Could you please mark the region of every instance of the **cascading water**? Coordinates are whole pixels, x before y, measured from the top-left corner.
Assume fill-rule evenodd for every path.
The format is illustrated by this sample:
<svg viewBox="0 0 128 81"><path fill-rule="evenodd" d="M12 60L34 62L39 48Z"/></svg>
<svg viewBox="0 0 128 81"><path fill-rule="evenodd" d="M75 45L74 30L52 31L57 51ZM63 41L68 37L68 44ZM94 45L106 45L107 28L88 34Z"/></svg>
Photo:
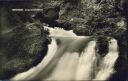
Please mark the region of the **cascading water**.
<svg viewBox="0 0 128 81"><path fill-rule="evenodd" d="M50 35L52 39L51 45L50 43L48 46L48 50L47 54L44 58L41 63L40 63L36 66L25 72L18 74L10 80L37 80L41 81L48 80L59 80L57 81L66 80L106 80L115 72L114 70L114 66L116 61L118 57L118 47L117 42L115 39L111 38L109 42L109 50L107 54L103 57L99 59L99 55L97 52L96 48L97 44L97 40L93 37L89 36L77 36L71 31L66 31L62 29L60 29L54 28L56 29L50 28ZM98 60L100 62L99 65L97 64ZM47 28L46 26L45 28Z"/></svg>

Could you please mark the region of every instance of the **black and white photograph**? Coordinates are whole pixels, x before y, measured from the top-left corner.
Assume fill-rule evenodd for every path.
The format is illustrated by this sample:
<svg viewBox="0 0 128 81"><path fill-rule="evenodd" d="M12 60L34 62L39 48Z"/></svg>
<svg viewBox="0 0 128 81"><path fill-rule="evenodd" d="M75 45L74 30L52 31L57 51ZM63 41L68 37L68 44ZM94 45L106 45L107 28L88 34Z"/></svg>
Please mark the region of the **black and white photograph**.
<svg viewBox="0 0 128 81"><path fill-rule="evenodd" d="M0 0L0 81L128 81L128 0Z"/></svg>

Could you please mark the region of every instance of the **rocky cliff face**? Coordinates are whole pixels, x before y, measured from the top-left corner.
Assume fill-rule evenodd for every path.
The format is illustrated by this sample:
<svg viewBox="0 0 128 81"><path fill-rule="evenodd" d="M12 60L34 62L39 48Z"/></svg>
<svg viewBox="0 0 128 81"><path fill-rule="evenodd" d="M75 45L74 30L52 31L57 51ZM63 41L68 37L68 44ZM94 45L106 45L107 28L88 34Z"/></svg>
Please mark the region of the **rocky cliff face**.
<svg viewBox="0 0 128 81"><path fill-rule="evenodd" d="M58 24L59 25L52 25L55 26L63 27L65 29L73 29L76 34L81 35L108 35L112 36L113 35L117 35L121 34L125 32L127 28L126 27L125 7L125 0L90 0L48 0L47 2L45 1L41 4L41 8L48 10L48 12L46 13L41 12L43 13L41 14L47 15L52 17L53 16L49 14L47 14L51 12L50 11L49 9L51 9L51 11L54 11L53 14L58 14L59 16L60 17L56 20ZM55 7L59 6L60 8L59 13L58 10L57 12ZM54 18L53 21L55 21ZM50 24L52 24L51 22Z"/></svg>
<svg viewBox="0 0 128 81"><path fill-rule="evenodd" d="M48 49L48 46L47 46L49 42L47 38L48 36L48 32L44 30L40 24L37 24L33 23L35 24L30 24L22 25L8 32L4 33L4 34L1 38L2 42L1 40L0 57L0 65L1 63L0 70L0 79L7 79L13 76L18 73L25 71L34 66L38 64L43 58L45 56ZM9 36L10 35L12 36Z"/></svg>
<svg viewBox="0 0 128 81"><path fill-rule="evenodd" d="M126 69L128 65L127 60L128 62L128 57L127 52L128 48L127 43L128 45L127 28L126 7L126 0L38 0L32 2L28 4L26 2L18 3L17 2L13 3L8 3L3 2L0 9L1 14L0 19L1 17L0 37L1 41L0 42L1 43L0 50L0 64L2 64L2 66L0 66L0 79L6 79L11 77L15 74L25 71L31 67L39 63L47 51L48 37L48 32L42 28L46 25L50 27L58 27L63 28L67 30L73 30L77 35L81 35L86 36L84 35L92 36L90 35L97 36L111 36L117 39L118 41L120 53L120 57L115 67L118 71L116 75L112 75L115 77L110 79L115 81L117 77L120 76L119 81L123 81L123 78L125 78ZM12 13L11 8L40 8L44 10L41 12L13 12ZM106 40L101 40L101 42L102 42Z"/></svg>

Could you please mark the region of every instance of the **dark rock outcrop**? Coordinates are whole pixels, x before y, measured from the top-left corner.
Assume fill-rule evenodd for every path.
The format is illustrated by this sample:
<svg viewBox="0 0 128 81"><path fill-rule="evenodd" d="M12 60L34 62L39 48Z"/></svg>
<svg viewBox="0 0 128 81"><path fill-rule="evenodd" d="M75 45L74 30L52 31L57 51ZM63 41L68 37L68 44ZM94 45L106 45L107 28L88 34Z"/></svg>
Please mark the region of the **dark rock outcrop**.
<svg viewBox="0 0 128 81"><path fill-rule="evenodd" d="M9 32L3 34L5 35L1 38L2 42L1 42L2 44L0 50L0 65L1 63L0 70L0 79L8 79L18 73L23 72L27 70L41 62L41 61L44 57L46 55L48 48L48 44L51 42L48 39L48 31L44 30L43 25L38 23L39 24L35 24L27 23L27 24L19 26ZM9 38L7 37L6 39L6 36L10 35L11 34L13 35Z"/></svg>

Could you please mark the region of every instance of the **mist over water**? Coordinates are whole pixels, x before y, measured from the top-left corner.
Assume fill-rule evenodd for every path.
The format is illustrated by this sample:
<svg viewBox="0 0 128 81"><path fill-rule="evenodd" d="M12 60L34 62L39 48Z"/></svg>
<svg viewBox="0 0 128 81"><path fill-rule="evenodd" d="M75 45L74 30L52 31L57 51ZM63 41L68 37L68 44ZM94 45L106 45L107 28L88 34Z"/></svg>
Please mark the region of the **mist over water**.
<svg viewBox="0 0 128 81"><path fill-rule="evenodd" d="M67 81L74 80L106 80L114 73L115 73L114 67L115 63L118 58L118 47L117 42L115 39L111 38L109 42L109 50L107 54L103 57L100 56L97 52L97 42L96 38L89 36L79 36L75 35L72 31L68 31L61 29L54 28L56 29L50 28L50 35L52 40L51 44L48 45L48 50L47 54L41 62L36 66L25 72L17 74L16 76L11 79L12 80L37 80L41 81L48 80L59 80L57 81L65 80L69 80Z"/></svg>

